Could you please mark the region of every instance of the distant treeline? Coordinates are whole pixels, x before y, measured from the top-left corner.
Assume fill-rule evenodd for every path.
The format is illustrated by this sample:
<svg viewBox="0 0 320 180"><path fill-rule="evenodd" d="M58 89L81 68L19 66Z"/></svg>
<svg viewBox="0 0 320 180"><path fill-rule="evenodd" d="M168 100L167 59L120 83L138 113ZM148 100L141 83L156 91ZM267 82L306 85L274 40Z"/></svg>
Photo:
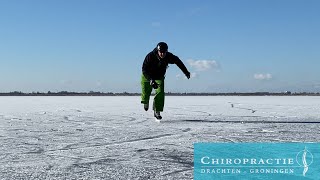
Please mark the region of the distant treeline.
<svg viewBox="0 0 320 180"><path fill-rule="evenodd" d="M19 91L13 91L15 92L1 93L0 92L0 96L139 96L142 94L138 93L132 93L124 92L120 93L106 92L96 92L92 91L88 92L71 92L65 91L55 92L51 92L49 91L45 93L43 92L38 92L26 93ZM320 96L319 92L315 93L305 92L296 92L292 93L290 91L278 93L264 92L242 93L235 92L231 93L180 93L166 92L167 97L168 96Z"/></svg>
<svg viewBox="0 0 320 180"><path fill-rule="evenodd" d="M137 96L141 94L137 93L130 93L126 92L120 93L106 92L108 93L102 92L96 92L92 91L88 92L70 92L66 91L54 92L48 91L47 93L43 92L38 92L26 93L19 91L13 91L15 92L4 93L0 93L0 96Z"/></svg>

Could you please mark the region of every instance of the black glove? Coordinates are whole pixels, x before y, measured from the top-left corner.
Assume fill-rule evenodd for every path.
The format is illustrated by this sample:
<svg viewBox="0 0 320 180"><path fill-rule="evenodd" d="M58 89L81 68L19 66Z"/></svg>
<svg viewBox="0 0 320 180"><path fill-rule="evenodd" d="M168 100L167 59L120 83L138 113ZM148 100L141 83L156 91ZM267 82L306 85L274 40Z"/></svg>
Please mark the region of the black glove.
<svg viewBox="0 0 320 180"><path fill-rule="evenodd" d="M157 89L158 88L158 84L154 81L156 80L152 80L151 79L150 84L154 89Z"/></svg>
<svg viewBox="0 0 320 180"><path fill-rule="evenodd" d="M190 75L191 77L190 72L188 72L184 75L188 78L186 79L190 79Z"/></svg>

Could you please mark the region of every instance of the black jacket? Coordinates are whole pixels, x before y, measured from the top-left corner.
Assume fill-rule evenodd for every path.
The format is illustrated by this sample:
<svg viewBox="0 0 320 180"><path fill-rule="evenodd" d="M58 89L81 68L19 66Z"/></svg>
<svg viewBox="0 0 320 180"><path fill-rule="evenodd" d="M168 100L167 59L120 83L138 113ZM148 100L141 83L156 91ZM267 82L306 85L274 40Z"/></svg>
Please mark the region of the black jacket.
<svg viewBox="0 0 320 180"><path fill-rule="evenodd" d="M169 52L167 52L165 57L162 60L158 55L157 49L155 48L154 50L147 54L143 63L142 70L143 75L149 80L156 80L163 79L165 76L166 70L168 66L168 64L175 64L181 69L184 74L188 74L189 73L187 69L183 63L178 57L173 54Z"/></svg>

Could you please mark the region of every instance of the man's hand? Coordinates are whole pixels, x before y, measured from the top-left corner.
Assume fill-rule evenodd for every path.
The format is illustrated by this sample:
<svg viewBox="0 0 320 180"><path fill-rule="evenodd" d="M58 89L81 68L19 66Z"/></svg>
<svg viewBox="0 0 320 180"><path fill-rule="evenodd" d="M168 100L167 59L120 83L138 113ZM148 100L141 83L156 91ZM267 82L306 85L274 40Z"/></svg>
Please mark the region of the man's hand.
<svg viewBox="0 0 320 180"><path fill-rule="evenodd" d="M186 79L190 79L190 75L191 77L190 72L188 72L184 75L188 78Z"/></svg>
<svg viewBox="0 0 320 180"><path fill-rule="evenodd" d="M152 80L151 79L150 84L154 89L157 89L158 88L158 84L154 81L156 80Z"/></svg>

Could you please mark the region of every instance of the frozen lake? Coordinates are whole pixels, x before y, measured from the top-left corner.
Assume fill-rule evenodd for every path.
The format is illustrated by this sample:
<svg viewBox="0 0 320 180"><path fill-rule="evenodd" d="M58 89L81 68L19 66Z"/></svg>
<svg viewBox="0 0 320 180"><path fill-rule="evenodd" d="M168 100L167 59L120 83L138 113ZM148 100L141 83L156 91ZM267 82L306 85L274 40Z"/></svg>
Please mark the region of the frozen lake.
<svg viewBox="0 0 320 180"><path fill-rule="evenodd" d="M151 110L145 112L140 102L140 97L0 97L0 179L193 179L193 143L198 142L320 142L320 97L280 97L276 96L264 97L213 96L207 97L177 97L167 96L162 123L156 123Z"/></svg>

